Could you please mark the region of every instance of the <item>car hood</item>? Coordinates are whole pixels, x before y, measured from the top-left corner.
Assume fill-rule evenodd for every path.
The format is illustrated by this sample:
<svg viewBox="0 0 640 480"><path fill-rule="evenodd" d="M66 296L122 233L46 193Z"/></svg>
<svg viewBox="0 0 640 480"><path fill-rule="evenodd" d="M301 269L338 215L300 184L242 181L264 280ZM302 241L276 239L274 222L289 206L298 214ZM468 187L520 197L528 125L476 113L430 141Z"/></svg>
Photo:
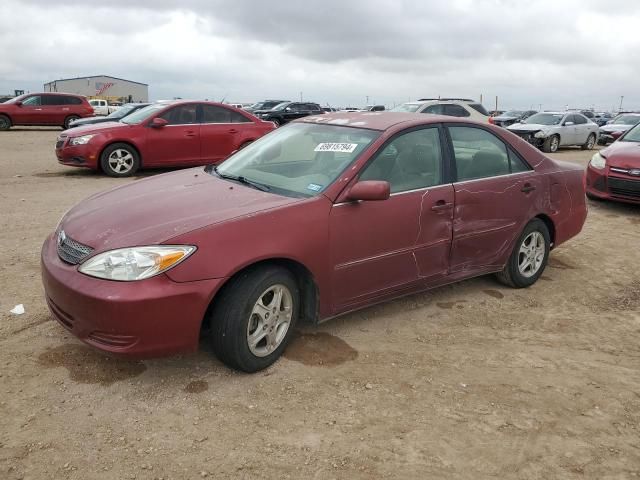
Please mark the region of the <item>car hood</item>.
<svg viewBox="0 0 640 480"><path fill-rule="evenodd" d="M616 141L609 147L601 151L602 156L607 157L607 162L610 167L615 167L627 169L634 168L640 168L640 142L632 142Z"/></svg>
<svg viewBox="0 0 640 480"><path fill-rule="evenodd" d="M69 134L76 136L90 134L104 133L110 131L121 129L129 129L135 127L139 125L131 125L127 124L117 121L110 121L94 124L85 125L81 125L74 127L72 131L69 131Z"/></svg>
<svg viewBox="0 0 640 480"><path fill-rule="evenodd" d="M250 216L258 212L284 206L301 200L260 191L237 183L224 180L207 173L200 167L155 176L94 195L75 206L63 217L60 226L70 238L100 251L131 246L158 244L190 231L243 216Z"/></svg>
<svg viewBox="0 0 640 480"><path fill-rule="evenodd" d="M537 124L533 124L517 123L507 127L509 130L527 132L534 132L548 129L553 126Z"/></svg>
<svg viewBox="0 0 640 480"><path fill-rule="evenodd" d="M521 117L509 116L498 116L494 117L494 120L501 121L510 121L517 120Z"/></svg>
<svg viewBox="0 0 640 480"><path fill-rule="evenodd" d="M600 127L600 130L604 132L623 132L628 130L634 125L618 125L610 124L608 125L604 125Z"/></svg>

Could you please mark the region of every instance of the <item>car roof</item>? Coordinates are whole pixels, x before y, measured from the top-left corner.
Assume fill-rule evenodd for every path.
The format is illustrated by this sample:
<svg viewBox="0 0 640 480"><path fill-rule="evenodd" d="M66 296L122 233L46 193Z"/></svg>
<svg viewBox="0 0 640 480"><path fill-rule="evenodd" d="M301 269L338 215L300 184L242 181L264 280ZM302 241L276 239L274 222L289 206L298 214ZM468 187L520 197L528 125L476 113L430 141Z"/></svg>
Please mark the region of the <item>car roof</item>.
<svg viewBox="0 0 640 480"><path fill-rule="evenodd" d="M315 123L353 127L384 131L390 128L403 123L428 124L447 122L476 123L462 118L456 117L428 114L384 111L378 112L356 112L343 111L310 116L295 120L295 123Z"/></svg>

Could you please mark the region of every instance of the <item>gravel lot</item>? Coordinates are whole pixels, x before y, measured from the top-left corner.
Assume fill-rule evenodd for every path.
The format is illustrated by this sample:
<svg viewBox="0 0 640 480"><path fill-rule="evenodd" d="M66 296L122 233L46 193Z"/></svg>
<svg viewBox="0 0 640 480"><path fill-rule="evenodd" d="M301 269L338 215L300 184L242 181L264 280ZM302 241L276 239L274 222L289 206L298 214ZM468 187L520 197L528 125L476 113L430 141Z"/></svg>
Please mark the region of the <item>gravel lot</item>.
<svg viewBox="0 0 640 480"><path fill-rule="evenodd" d="M283 359L266 371L251 376L230 371L217 361L203 340L199 354L145 362L128 362L103 356L80 343L52 320L44 302L39 273L39 253L42 242L68 208L94 192L137 179L111 179L89 171L59 166L53 153L57 129L16 129L0 134L0 479L107 479L266 478L319 479L422 478L445 479L621 479L640 477L640 208L592 201L584 233L553 252L542 280L528 290L506 289L488 276L377 306L301 332ZM592 153L567 148L554 157L586 165ZM25 315L12 315L8 311L20 302L26 306Z"/></svg>

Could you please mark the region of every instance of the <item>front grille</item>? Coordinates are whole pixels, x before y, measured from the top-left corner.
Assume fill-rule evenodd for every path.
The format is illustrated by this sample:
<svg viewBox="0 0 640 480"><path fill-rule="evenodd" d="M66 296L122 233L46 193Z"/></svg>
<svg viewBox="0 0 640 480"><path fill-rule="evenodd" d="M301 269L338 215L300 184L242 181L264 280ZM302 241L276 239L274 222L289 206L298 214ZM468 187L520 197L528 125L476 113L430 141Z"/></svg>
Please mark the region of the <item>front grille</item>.
<svg viewBox="0 0 640 480"><path fill-rule="evenodd" d="M93 252L93 248L82 244L68 237L62 231L58 236L58 244L57 249L59 257L64 261L71 264L78 264Z"/></svg>
<svg viewBox="0 0 640 480"><path fill-rule="evenodd" d="M640 181L634 180L627 180L613 177L609 177L607 182L611 194L621 196L629 197L640 198Z"/></svg>
<svg viewBox="0 0 640 480"><path fill-rule="evenodd" d="M529 143L534 144L536 143L536 140L532 133L526 132L513 132L521 138Z"/></svg>

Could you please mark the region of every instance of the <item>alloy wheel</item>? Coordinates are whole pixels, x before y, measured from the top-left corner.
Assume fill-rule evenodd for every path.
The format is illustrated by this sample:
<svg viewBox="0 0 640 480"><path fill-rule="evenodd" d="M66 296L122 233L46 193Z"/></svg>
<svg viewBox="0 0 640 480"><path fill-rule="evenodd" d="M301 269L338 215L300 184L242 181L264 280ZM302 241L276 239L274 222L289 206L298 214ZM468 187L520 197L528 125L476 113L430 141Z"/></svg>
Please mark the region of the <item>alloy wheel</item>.
<svg viewBox="0 0 640 480"><path fill-rule="evenodd" d="M258 357L265 357L275 351L285 338L292 320L293 308L292 294L287 287L281 284L277 284L270 287L259 296L251 312L247 329L247 343L252 354Z"/></svg>
<svg viewBox="0 0 640 480"><path fill-rule="evenodd" d="M108 160L108 164L112 171L119 174L123 174L129 172L133 168L134 162L134 158L132 154L128 151L124 149L116 149L109 155Z"/></svg>
<svg viewBox="0 0 640 480"><path fill-rule="evenodd" d="M518 255L518 269L520 274L524 277L529 278L534 276L542 266L545 256L546 249L544 236L538 231L534 231L525 237L520 247Z"/></svg>

